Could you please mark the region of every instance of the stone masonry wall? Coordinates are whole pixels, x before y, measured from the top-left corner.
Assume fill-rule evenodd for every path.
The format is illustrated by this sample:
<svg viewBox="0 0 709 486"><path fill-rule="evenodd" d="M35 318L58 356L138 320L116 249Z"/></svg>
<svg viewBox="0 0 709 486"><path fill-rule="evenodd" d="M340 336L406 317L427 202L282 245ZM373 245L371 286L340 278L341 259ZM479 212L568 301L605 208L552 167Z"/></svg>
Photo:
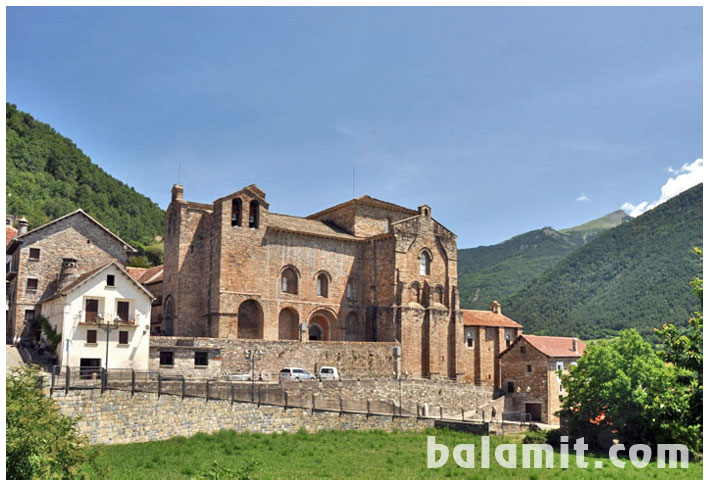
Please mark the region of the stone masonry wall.
<svg viewBox="0 0 709 486"><path fill-rule="evenodd" d="M293 433L302 428L310 432L329 429L380 430L422 430L434 425L433 419L394 418L390 415L373 415L315 411L305 409L243 403L231 403L225 400L206 401L202 398L190 398L142 393L131 396L130 392L116 391L83 390L79 391L70 391L68 397L60 393L54 396L62 413L71 416L80 416L79 430L88 436L91 443L96 444L130 443L166 439L177 436L190 436L199 432L210 433L227 428L242 432L256 432L267 433L288 432Z"/></svg>
<svg viewBox="0 0 709 486"><path fill-rule="evenodd" d="M187 348L212 349L220 349L219 359L221 364L217 372L223 375L246 373L250 371L250 366L244 356L246 350L263 351L263 356L256 362L256 372L267 371L275 378L279 371L286 366L301 367L314 374L322 365L336 366L340 371L342 378L373 377L391 377L395 371L395 361L393 355L394 342L325 342L311 341L304 343L296 341L242 340L211 338L188 338L151 336L150 370L159 370L159 350L174 350ZM184 359L185 367L178 372L187 375L203 375L202 370L198 373L189 373L189 359Z"/></svg>

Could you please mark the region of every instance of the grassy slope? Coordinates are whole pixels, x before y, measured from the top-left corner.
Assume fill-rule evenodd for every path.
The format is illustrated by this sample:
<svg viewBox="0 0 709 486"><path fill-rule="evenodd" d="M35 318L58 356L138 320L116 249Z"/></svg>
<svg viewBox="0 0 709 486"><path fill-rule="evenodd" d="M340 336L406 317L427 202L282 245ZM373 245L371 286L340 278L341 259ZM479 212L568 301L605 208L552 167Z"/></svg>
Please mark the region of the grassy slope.
<svg viewBox="0 0 709 486"><path fill-rule="evenodd" d="M494 446L505 442L505 438L491 437L491 469L481 469L479 461L480 436L446 430L431 429L423 432L393 432L327 431L310 434L306 433L265 435L261 434L238 434L233 431L222 431L212 435L200 434L190 438L181 437L163 441L123 445L100 446L99 463L106 466L109 479L186 479L205 478L214 462L221 468L238 469L252 459L258 461L251 476L255 479L702 479L702 463L691 463L688 469L658 469L653 462L644 469L638 469L629 464L623 469L615 468L607 458L601 458L604 467L600 469L581 469L576 467L574 458L570 458L570 469L559 469L559 454L555 452L555 469L504 469L494 461ZM428 469L426 462L427 435L436 435L436 442L448 445L451 452L448 463L439 469ZM453 445L475 443L475 469L463 469L456 465L452 457ZM521 446L517 445L518 465L521 465Z"/></svg>
<svg viewBox="0 0 709 486"><path fill-rule="evenodd" d="M567 257L515 295L503 301L505 313L525 326L525 332L546 334L575 335L585 338L600 338L615 335L620 329L634 327L645 335L652 335L652 329L666 322L684 324L693 311L702 305L691 292L689 281L701 274L701 263L692 251L692 246L702 246L702 185L693 188L627 223L607 231Z"/></svg>

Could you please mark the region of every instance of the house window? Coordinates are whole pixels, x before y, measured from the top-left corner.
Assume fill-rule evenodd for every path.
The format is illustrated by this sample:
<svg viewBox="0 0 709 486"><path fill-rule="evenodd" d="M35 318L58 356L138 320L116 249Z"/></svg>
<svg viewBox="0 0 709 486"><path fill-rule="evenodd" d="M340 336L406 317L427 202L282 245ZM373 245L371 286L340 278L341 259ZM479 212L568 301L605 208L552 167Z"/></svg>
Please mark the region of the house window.
<svg viewBox="0 0 709 486"><path fill-rule="evenodd" d="M430 275L430 268L431 258L427 251L423 250L420 256L420 275Z"/></svg>
<svg viewBox="0 0 709 486"><path fill-rule="evenodd" d="M97 342L97 332L98 331L89 329L90 330L87 330L86 338L86 342L89 344L96 344Z"/></svg>
<svg viewBox="0 0 709 486"><path fill-rule="evenodd" d="M249 211L249 228L259 228L259 206L258 201L252 200L250 204Z"/></svg>
<svg viewBox="0 0 709 486"><path fill-rule="evenodd" d="M527 364L526 367L528 373L532 373L532 366L531 364Z"/></svg>
<svg viewBox="0 0 709 486"><path fill-rule="evenodd" d="M508 381L507 384L507 392L510 393L514 393L515 391L515 386L513 381Z"/></svg>
<svg viewBox="0 0 709 486"><path fill-rule="evenodd" d="M282 272L281 281L281 288L282 292L292 294L298 294L298 278L296 272L291 268L287 268Z"/></svg>
<svg viewBox="0 0 709 486"><path fill-rule="evenodd" d="M556 362L556 370L559 371L563 371L564 367L564 363L560 361Z"/></svg>
<svg viewBox="0 0 709 486"><path fill-rule="evenodd" d="M203 351L197 351L195 352L194 361L194 365L197 366L207 366L208 364L208 353Z"/></svg>
<svg viewBox="0 0 709 486"><path fill-rule="evenodd" d="M24 317L25 322L30 322L34 320L34 310L25 310L25 319Z"/></svg>
<svg viewBox="0 0 709 486"><path fill-rule="evenodd" d="M323 297L328 297L328 277L324 274L320 274L317 279L317 295Z"/></svg>
<svg viewBox="0 0 709 486"><path fill-rule="evenodd" d="M525 354L526 352L526 346L521 346L520 349L521 354Z"/></svg>
<svg viewBox="0 0 709 486"><path fill-rule="evenodd" d="M124 322L128 322L129 320L129 302L122 301L118 301L117 304L117 314L120 319Z"/></svg>
<svg viewBox="0 0 709 486"><path fill-rule="evenodd" d="M174 364L174 353L171 351L161 351L160 354L160 366L173 366Z"/></svg>
<svg viewBox="0 0 709 486"><path fill-rule="evenodd" d="M241 226L242 222L241 220L242 206L242 201L239 197L232 200L232 204L231 225L234 226Z"/></svg>
<svg viewBox="0 0 709 486"><path fill-rule="evenodd" d="M115 275L113 275L109 274L108 276L107 274L107 286L113 287L114 285L115 287Z"/></svg>
<svg viewBox="0 0 709 486"><path fill-rule="evenodd" d="M36 292L38 288L38 279L34 278L30 278L28 279L27 280L27 286L26 288L28 292Z"/></svg>
<svg viewBox="0 0 709 486"><path fill-rule="evenodd" d="M119 344L123 345L127 345L128 343L128 331L119 331Z"/></svg>
<svg viewBox="0 0 709 486"><path fill-rule="evenodd" d="M505 338L506 342L506 346L509 348L511 344L511 338L509 334L506 334Z"/></svg>
<svg viewBox="0 0 709 486"><path fill-rule="evenodd" d="M96 322L98 319L98 305L99 303L97 299L86 299L85 304L85 322Z"/></svg>
<svg viewBox="0 0 709 486"><path fill-rule="evenodd" d="M473 329L469 327L466 327L464 333L467 347L470 348L475 348L475 335Z"/></svg>
<svg viewBox="0 0 709 486"><path fill-rule="evenodd" d="M36 248L30 248L29 253L29 259L34 260L39 260L40 258L40 249Z"/></svg>

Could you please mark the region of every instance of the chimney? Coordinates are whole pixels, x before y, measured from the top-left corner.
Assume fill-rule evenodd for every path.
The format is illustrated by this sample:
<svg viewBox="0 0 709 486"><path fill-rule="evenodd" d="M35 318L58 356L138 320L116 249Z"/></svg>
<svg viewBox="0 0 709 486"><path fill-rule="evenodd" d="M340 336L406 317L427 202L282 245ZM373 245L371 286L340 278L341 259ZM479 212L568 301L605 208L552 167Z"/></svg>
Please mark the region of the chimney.
<svg viewBox="0 0 709 486"><path fill-rule="evenodd" d="M490 304L489 309L491 312L502 315L501 308L501 304L497 301L492 301Z"/></svg>
<svg viewBox="0 0 709 486"><path fill-rule="evenodd" d="M574 338L572 340L572 350L573 352L577 352L577 340L578 339Z"/></svg>
<svg viewBox="0 0 709 486"><path fill-rule="evenodd" d="M179 200L181 201L184 200L184 187L178 184L174 184L172 188L172 201Z"/></svg>
<svg viewBox="0 0 709 486"><path fill-rule="evenodd" d="M59 278L58 288L61 289L65 287L69 284L75 281L79 276L77 265L77 259L73 257L69 256L62 259L62 265Z"/></svg>
<svg viewBox="0 0 709 486"><path fill-rule="evenodd" d="M20 235L24 235L28 230L28 222L24 216L18 221L18 227L19 225L18 232L18 236Z"/></svg>

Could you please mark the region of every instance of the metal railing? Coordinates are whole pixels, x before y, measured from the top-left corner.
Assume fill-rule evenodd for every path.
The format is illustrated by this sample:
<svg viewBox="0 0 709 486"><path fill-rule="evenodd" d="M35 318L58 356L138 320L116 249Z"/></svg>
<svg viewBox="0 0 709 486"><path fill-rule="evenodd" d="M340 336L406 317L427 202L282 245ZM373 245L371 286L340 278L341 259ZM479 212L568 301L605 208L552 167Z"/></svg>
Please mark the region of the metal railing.
<svg viewBox="0 0 709 486"><path fill-rule="evenodd" d="M388 416L395 418L437 419L479 423L514 420L510 414L498 414L496 420L482 410L473 411L460 408L429 406L417 403L398 403L393 400L363 398L350 398L331 394L327 396L305 387L301 390L286 389L278 383L259 383L227 381L222 379L190 377L177 374L166 374L156 371L141 371L130 369L91 367L70 367L57 365L53 367L51 375L50 396L60 390L67 393L71 390L98 390L102 393L108 390L119 390L134 393L151 393L160 397L164 395L185 398L201 398L206 401L219 400L235 403L249 403L272 406L307 409L313 411L365 414L369 416Z"/></svg>

